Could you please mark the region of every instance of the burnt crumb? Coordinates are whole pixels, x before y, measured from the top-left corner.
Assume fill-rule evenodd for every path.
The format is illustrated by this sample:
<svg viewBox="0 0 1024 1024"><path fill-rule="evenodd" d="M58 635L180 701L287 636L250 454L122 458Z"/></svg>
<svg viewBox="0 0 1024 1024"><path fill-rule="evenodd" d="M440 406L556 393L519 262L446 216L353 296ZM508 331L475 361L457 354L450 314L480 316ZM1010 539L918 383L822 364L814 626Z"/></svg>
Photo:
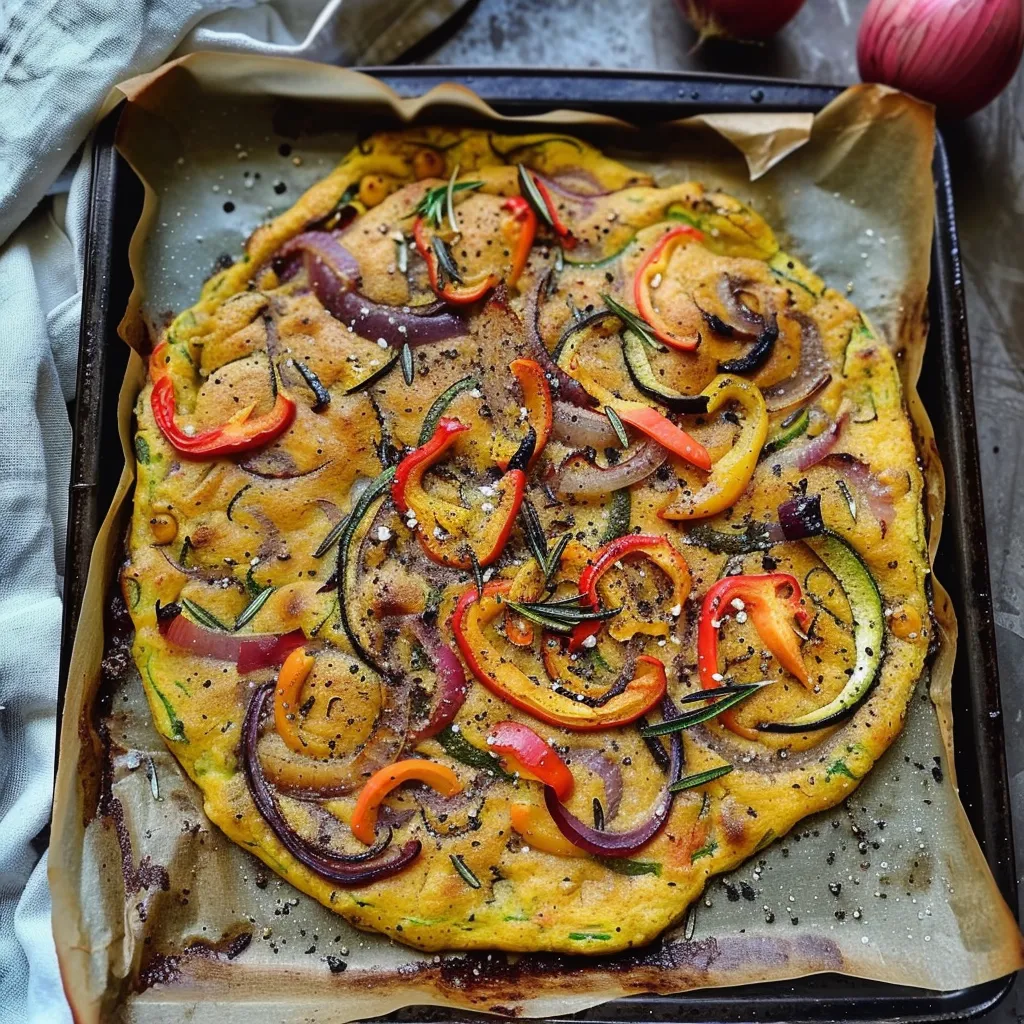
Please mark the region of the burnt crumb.
<svg viewBox="0 0 1024 1024"><path fill-rule="evenodd" d="M740 898L740 893L737 888L727 883L723 883L723 887L730 902L739 902Z"/></svg>
<svg viewBox="0 0 1024 1024"><path fill-rule="evenodd" d="M932 777L936 783L942 783L944 776L941 767L941 758L937 756L933 759L935 763L931 770Z"/></svg>
<svg viewBox="0 0 1024 1024"><path fill-rule="evenodd" d="M328 965L329 969L332 974L338 974L344 972L347 968L346 962L335 956L331 955L327 955L321 959Z"/></svg>
<svg viewBox="0 0 1024 1024"><path fill-rule="evenodd" d="M215 259L213 266L213 273L215 274L229 269L234 263L234 259L229 253L222 253Z"/></svg>
<svg viewBox="0 0 1024 1024"><path fill-rule="evenodd" d="M223 203L223 209L225 213L232 213L235 209L235 204L230 200Z"/></svg>
<svg viewBox="0 0 1024 1024"><path fill-rule="evenodd" d="M754 901L756 896L754 889L748 882L744 881L740 883L740 892L744 900L750 901Z"/></svg>

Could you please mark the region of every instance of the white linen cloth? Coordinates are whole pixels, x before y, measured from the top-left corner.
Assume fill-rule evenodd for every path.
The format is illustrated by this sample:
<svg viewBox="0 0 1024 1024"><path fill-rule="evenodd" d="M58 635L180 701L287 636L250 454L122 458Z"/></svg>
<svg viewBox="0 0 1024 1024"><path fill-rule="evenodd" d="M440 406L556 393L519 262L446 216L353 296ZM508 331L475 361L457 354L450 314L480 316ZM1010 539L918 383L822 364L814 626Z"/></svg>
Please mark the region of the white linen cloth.
<svg viewBox="0 0 1024 1024"><path fill-rule="evenodd" d="M118 81L152 69L170 56L198 49L236 50L303 57L346 64L388 63L440 24L466 0L50 0L0 0L0 1023L61 1024L72 1019L62 993L52 938L45 858L39 859L40 835L48 822L51 800L66 517L72 436L65 403L74 395L90 161L87 143L74 171L58 177L85 139L107 93Z"/></svg>

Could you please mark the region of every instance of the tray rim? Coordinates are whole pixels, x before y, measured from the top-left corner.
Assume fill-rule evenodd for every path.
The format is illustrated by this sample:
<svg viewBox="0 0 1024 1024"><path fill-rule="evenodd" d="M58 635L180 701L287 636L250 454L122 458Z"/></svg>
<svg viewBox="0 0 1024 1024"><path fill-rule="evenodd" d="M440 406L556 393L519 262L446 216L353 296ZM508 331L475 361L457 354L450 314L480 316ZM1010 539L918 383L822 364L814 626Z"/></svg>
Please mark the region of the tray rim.
<svg viewBox="0 0 1024 1024"><path fill-rule="evenodd" d="M981 782L994 779L995 785L979 787L983 814L982 846L1001 890L1015 912L1017 891L991 599L963 281L948 160L942 135L938 132L934 168L936 212L928 306L938 306L942 354L951 359L962 388L951 389L960 429L952 431L954 447L943 459L949 477L966 484L966 493L947 494L943 537L956 528L958 563L953 571L976 599L957 612L963 627L957 658L967 657L971 677L982 680L988 715L969 718ZM75 582L82 583L99 521L100 422L112 389L104 388L107 343L111 336L110 279L118 199L118 158L112 144L117 110L99 127L93 157L75 416L57 724L59 730L70 654L81 598ZM409 65L364 67L357 70L381 79L401 94L420 95L411 85L501 83L501 79L566 86L615 82L675 89L675 95L598 98L548 93L525 98L484 95L485 101L506 109L601 106L631 108L646 104L664 121L664 107L677 106L676 117L701 109L762 110L817 110L843 90L842 86L749 76L663 70ZM815 976L791 982L767 982L730 992L729 1004L746 1001L750 1013L699 1017L737 1023L749 1020L818 1021L831 1011L850 1021L914 1021L968 1019L989 1011L1010 991L1014 975L961 990L940 993L836 976L851 987L876 990L850 999L821 997L813 991ZM667 1006L714 1004L725 1010L719 989L700 989L669 996L635 996L610 1002L572 1016L576 1020L672 1020L663 1013ZM416 1006L392 1016L399 1020L417 1020ZM697 85L719 92L713 97L679 87ZM1005 852L1001 862L987 851L992 846ZM811 991L803 996L795 990L802 983L810 983Z"/></svg>

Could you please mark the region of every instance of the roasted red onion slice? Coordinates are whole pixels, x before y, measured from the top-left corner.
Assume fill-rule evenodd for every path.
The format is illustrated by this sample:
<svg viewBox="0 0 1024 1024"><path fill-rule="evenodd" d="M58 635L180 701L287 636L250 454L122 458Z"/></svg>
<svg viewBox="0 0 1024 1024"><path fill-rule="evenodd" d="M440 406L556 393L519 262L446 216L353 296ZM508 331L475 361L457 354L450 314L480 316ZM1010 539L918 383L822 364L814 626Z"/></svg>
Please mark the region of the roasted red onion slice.
<svg viewBox="0 0 1024 1024"><path fill-rule="evenodd" d="M619 441L616 432L605 414L562 401L554 401L553 409L552 439L577 448L590 447L599 448L618 447Z"/></svg>
<svg viewBox="0 0 1024 1024"><path fill-rule="evenodd" d="M889 487L881 482L866 463L848 453L835 453L828 455L821 463L836 469L853 487L866 503L872 514L880 523L882 538L886 534L889 524L893 521L895 514L893 495ZM851 513L856 519L856 506L851 507Z"/></svg>
<svg viewBox="0 0 1024 1024"><path fill-rule="evenodd" d="M434 302L418 311L413 308L382 305L369 300L354 289L359 279L359 267L353 256L329 232L306 232L290 240L278 252L279 258L302 252L311 289L326 309L362 337L375 341L382 338L391 346L414 345L445 340L466 334L466 323L462 318L450 312L442 312Z"/></svg>
<svg viewBox="0 0 1024 1024"><path fill-rule="evenodd" d="M417 615L411 622L411 627L428 658L432 661L436 677L436 691L433 706L425 724L409 734L407 742L411 745L434 736L452 722L465 701L468 691L468 684L462 663L452 649L443 643L436 628L429 626Z"/></svg>
<svg viewBox="0 0 1024 1024"><path fill-rule="evenodd" d="M172 557L163 545L159 550L166 561L175 570L192 579L223 585L224 580L228 580L230 585L242 590L242 584L233 577L226 573L223 567L217 568L206 566L186 566Z"/></svg>
<svg viewBox="0 0 1024 1024"><path fill-rule="evenodd" d="M799 368L793 375L763 391L766 407L773 412L780 411L804 402L828 385L831 379L831 363L823 347L818 327L812 319L797 311L786 311L785 315L799 324L801 329L801 348Z"/></svg>
<svg viewBox="0 0 1024 1024"><path fill-rule="evenodd" d="M835 447L848 417L848 412L844 411L820 434L803 442L791 443L768 458L769 465L782 467L793 466L802 471L809 469L823 461Z"/></svg>
<svg viewBox="0 0 1024 1024"><path fill-rule="evenodd" d="M547 808L562 834L575 845L595 855L610 857L627 857L637 852L653 839L668 821L674 798L668 786L679 778L683 762L683 750L681 732L670 736L670 762L666 785L655 800L651 816L640 825L626 832L603 831L583 823L562 805L551 787L545 786L544 794ZM662 700L662 714L664 719L676 717L678 711L669 697Z"/></svg>
<svg viewBox="0 0 1024 1024"><path fill-rule="evenodd" d="M182 615L177 605L168 605L158 611L159 630L170 644L191 650L196 656L235 662L239 673L244 674L263 668L282 664L292 651L307 641L301 629L280 635L276 634L239 635L211 630L199 625Z"/></svg>
<svg viewBox="0 0 1024 1024"><path fill-rule="evenodd" d="M391 829L370 849L353 856L327 850L300 837L288 824L279 810L275 797L263 773L257 753L260 725L264 710L276 684L268 682L254 693L247 708L242 730L241 751L248 786L256 807L282 845L299 861L322 876L341 885L349 886L362 885L391 876L406 867L419 855L421 844L418 840L410 840L397 853L387 857L381 856L391 840Z"/></svg>
<svg viewBox="0 0 1024 1024"><path fill-rule="evenodd" d="M613 760L600 751L589 748L581 748L570 751L570 760L585 767L602 779L605 791L605 801L603 807L605 822L611 822L617 814L621 801L623 786L622 772L618 761Z"/></svg>
<svg viewBox="0 0 1024 1024"><path fill-rule="evenodd" d="M556 472L552 486L559 497L585 497L604 496L615 490L627 487L644 480L664 464L668 457L668 452L654 441L646 440L625 452L622 461L613 466L603 468L597 465L582 452L575 452L566 458Z"/></svg>
<svg viewBox="0 0 1024 1024"><path fill-rule="evenodd" d="M800 495L778 505L779 527L783 539L792 541L820 535L826 531L821 511L820 494Z"/></svg>
<svg viewBox="0 0 1024 1024"><path fill-rule="evenodd" d="M582 168L563 168L553 177L543 176L534 171L535 176L552 192L567 199L578 200L590 200L611 194L592 173Z"/></svg>
<svg viewBox="0 0 1024 1024"><path fill-rule="evenodd" d="M740 295L751 286L752 282L735 278L724 273L719 279L717 285L717 293L725 314L722 321L736 333L749 337L755 337L761 333L765 326L765 317L752 310L742 302Z"/></svg>
<svg viewBox="0 0 1024 1024"><path fill-rule="evenodd" d="M531 354L541 367L551 386L556 398L560 397L572 405L587 408L594 406L596 402L583 387L554 361L544 343L539 331L539 317L541 297L547 289L552 273L550 269L539 277L535 285L527 295L523 317L526 330L526 340Z"/></svg>

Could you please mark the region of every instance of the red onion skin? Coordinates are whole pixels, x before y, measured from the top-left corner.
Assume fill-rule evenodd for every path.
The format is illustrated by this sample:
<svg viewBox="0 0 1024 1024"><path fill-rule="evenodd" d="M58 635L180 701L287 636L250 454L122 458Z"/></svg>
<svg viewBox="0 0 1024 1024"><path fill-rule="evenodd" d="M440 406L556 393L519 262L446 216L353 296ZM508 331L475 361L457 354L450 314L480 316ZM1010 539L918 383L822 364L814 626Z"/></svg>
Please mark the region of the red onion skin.
<svg viewBox="0 0 1024 1024"><path fill-rule="evenodd" d="M561 498L604 496L617 489L625 488L646 479L664 464L668 457L668 452L654 441L641 441L628 456L614 466L603 468L591 463L578 453L568 457L556 472L554 482L555 493ZM576 460L582 457L587 464L581 467Z"/></svg>
<svg viewBox="0 0 1024 1024"><path fill-rule="evenodd" d="M864 82L878 82L898 88L935 105L943 115L963 119L987 105L1006 87L1019 65L1024 47L1024 5L1018 0L870 0L861 23L857 47L858 66Z"/></svg>
<svg viewBox="0 0 1024 1024"><path fill-rule="evenodd" d="M240 635L221 633L207 629L179 614L159 625L160 632L170 644L192 650L197 656L235 662L240 675L266 667L280 665L293 650L306 642L305 636L300 629L281 635L274 634Z"/></svg>
<svg viewBox="0 0 1024 1024"><path fill-rule="evenodd" d="M765 40L773 36L792 19L803 5L804 0L675 0L682 14L704 38L722 36L741 41Z"/></svg>
<svg viewBox="0 0 1024 1024"><path fill-rule="evenodd" d="M279 810L272 790L263 773L256 749L263 710L274 689L275 683L268 683L254 693L247 708L242 730L241 749L246 778L251 796L259 812L282 845L298 860L318 874L343 886L364 885L393 875L415 860L422 848L419 840L410 840L395 854L384 858L383 851L390 839L374 845L372 850L362 854L348 855L330 852L304 839L290 828Z"/></svg>
<svg viewBox="0 0 1024 1024"><path fill-rule="evenodd" d="M434 736L452 722L464 703L468 692L468 684L462 662L451 648L442 642L436 629L428 626L417 618L412 625L413 632L433 664L437 679L437 696L427 721L422 727L409 733L406 744L412 745Z"/></svg>

